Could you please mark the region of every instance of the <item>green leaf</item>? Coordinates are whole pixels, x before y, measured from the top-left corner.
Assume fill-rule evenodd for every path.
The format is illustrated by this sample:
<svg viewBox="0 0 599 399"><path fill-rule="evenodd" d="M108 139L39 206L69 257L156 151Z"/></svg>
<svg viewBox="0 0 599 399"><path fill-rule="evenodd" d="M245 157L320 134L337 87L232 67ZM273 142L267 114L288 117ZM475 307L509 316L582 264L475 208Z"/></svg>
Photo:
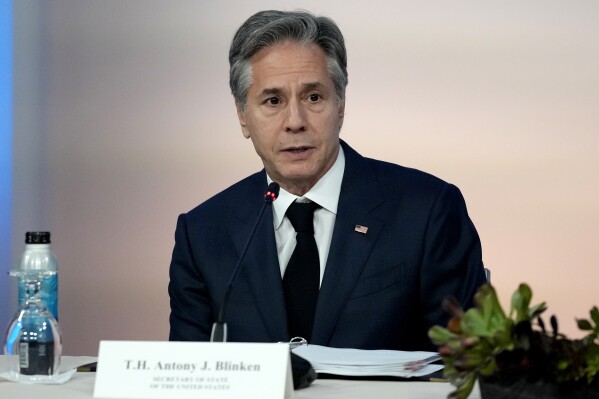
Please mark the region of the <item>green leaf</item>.
<svg viewBox="0 0 599 399"><path fill-rule="evenodd" d="M515 343L513 339L512 332L512 323L509 319L506 323L506 328L502 331L497 331L493 336L489 343L491 346L491 350L496 354L501 352L505 350L513 350Z"/></svg>
<svg viewBox="0 0 599 399"><path fill-rule="evenodd" d="M450 395L455 395L453 397L460 399L466 399L472 391L476 380L476 373L468 373L457 387L456 391L452 392Z"/></svg>
<svg viewBox="0 0 599 399"><path fill-rule="evenodd" d="M515 322L517 323L524 320L528 320L528 310L529 306L532 296L532 292L530 288L527 284L523 283L522 282L512 296L511 304L511 308L510 315L516 314L515 317Z"/></svg>
<svg viewBox="0 0 599 399"><path fill-rule="evenodd" d="M487 284L483 284L478 290L475 294L474 299L475 304L479 308L483 306L482 301L485 298L490 295L491 295L494 290L491 285Z"/></svg>
<svg viewBox="0 0 599 399"><path fill-rule="evenodd" d="M556 366L558 370L564 370L568 367L569 363L569 361L565 359L560 359L562 360L559 360Z"/></svg>
<svg viewBox="0 0 599 399"><path fill-rule="evenodd" d="M599 375L599 346L593 345L586 354L586 359L588 367L586 371L587 377L587 381L590 383L595 377L595 376Z"/></svg>
<svg viewBox="0 0 599 399"><path fill-rule="evenodd" d="M479 370L480 374L484 376L489 376L493 374L497 368L497 365L494 357L489 357Z"/></svg>
<svg viewBox="0 0 599 399"><path fill-rule="evenodd" d="M479 310L475 308L470 308L464 315L461 322L461 327L464 333L468 336L491 337L494 331L489 330L486 322L483 316Z"/></svg>
<svg viewBox="0 0 599 399"><path fill-rule="evenodd" d="M581 330L588 331L593 330L593 327L589 321L590 320L584 319L576 319L578 327Z"/></svg>
<svg viewBox="0 0 599 399"><path fill-rule="evenodd" d="M590 312L591 318L593 321L596 327L599 329L599 310L596 305L591 310Z"/></svg>
<svg viewBox="0 0 599 399"><path fill-rule="evenodd" d="M463 348L461 342L461 340L456 338L457 339L451 339L447 341L446 346L452 353L453 351L454 357L458 355L459 354L463 353Z"/></svg>
<svg viewBox="0 0 599 399"><path fill-rule="evenodd" d="M528 312L528 316L530 320L533 320L537 318L546 310L547 310L547 307L545 302L543 302L530 308Z"/></svg>
<svg viewBox="0 0 599 399"><path fill-rule="evenodd" d="M493 335L495 331L501 330L505 330L507 321L508 320L498 300L495 290L490 285L484 284L479 290L475 296L475 301L478 306L474 309L481 317L481 321L487 331L485 336L489 336ZM462 328L465 327L463 323Z"/></svg>
<svg viewBox="0 0 599 399"><path fill-rule="evenodd" d="M440 345L445 344L451 339L456 337L456 335L445 328L440 326L433 326L428 332L429 337L436 345Z"/></svg>

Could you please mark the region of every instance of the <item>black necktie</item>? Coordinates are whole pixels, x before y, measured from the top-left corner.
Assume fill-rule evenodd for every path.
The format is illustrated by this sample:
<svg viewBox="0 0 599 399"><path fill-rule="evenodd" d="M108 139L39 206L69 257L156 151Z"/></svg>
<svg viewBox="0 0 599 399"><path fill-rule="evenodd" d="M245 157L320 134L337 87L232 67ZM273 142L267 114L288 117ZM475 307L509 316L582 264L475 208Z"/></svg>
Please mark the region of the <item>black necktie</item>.
<svg viewBox="0 0 599 399"><path fill-rule="evenodd" d="M286 213L296 232L297 243L286 269L283 280L283 284L285 295L289 332L291 337L300 336L310 341L314 317L320 282L320 265L318 251L314 236L313 219L314 210L320 207L315 202L303 203L293 202L289 207Z"/></svg>

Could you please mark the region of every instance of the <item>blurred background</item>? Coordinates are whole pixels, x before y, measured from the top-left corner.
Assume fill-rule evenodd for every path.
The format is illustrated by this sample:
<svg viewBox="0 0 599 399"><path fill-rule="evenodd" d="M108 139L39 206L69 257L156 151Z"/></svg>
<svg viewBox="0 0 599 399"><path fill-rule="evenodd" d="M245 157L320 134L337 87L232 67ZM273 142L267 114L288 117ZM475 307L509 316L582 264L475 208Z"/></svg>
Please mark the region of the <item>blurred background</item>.
<svg viewBox="0 0 599 399"><path fill-rule="evenodd" d="M592 0L569 1L545 0L486 2L474 1L319 1L73 0L19 0L2 2L10 17L2 34L2 60L9 60L0 89L7 100L2 105L1 165L0 321L3 329L16 307L16 283L5 274L20 258L26 230L51 230L60 273L59 303L65 355L96 355L99 340L166 340L168 336L168 274L176 217L262 166L250 142L242 138L228 84L228 48L236 28L255 11L273 8L291 10L299 7L333 18L345 34L349 60L349 82L342 138L362 154L427 171L460 187L482 241L484 259L505 307L520 281L533 287L533 302L548 301L549 313L558 315L563 333L580 337L574 318L587 317L591 305L598 305L599 249L599 2Z"/></svg>

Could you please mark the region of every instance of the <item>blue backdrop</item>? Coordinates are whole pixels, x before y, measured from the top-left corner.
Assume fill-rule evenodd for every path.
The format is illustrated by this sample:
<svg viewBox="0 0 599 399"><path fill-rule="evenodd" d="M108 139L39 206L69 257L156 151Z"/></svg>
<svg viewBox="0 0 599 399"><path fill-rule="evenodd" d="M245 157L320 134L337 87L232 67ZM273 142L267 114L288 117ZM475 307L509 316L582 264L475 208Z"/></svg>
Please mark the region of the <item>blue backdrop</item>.
<svg viewBox="0 0 599 399"><path fill-rule="evenodd" d="M10 283L6 274L11 266L11 253L12 183L12 0L0 0L0 331L4 331L10 313L14 309L8 309L8 304L13 302L8 299ZM0 336L3 342L3 332Z"/></svg>

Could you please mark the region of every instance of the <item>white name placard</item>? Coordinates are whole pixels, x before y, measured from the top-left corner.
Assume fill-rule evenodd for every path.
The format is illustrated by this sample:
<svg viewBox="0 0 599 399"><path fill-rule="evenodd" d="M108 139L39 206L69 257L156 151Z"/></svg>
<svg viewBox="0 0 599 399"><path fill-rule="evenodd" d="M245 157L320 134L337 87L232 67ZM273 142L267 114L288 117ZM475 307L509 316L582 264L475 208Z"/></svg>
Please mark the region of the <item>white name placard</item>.
<svg viewBox="0 0 599 399"><path fill-rule="evenodd" d="M177 399L182 398L227 399L253 398L270 399L293 398L293 392L289 348L288 344L179 342L117 341L101 341L100 345L94 393L94 398L152 398Z"/></svg>

